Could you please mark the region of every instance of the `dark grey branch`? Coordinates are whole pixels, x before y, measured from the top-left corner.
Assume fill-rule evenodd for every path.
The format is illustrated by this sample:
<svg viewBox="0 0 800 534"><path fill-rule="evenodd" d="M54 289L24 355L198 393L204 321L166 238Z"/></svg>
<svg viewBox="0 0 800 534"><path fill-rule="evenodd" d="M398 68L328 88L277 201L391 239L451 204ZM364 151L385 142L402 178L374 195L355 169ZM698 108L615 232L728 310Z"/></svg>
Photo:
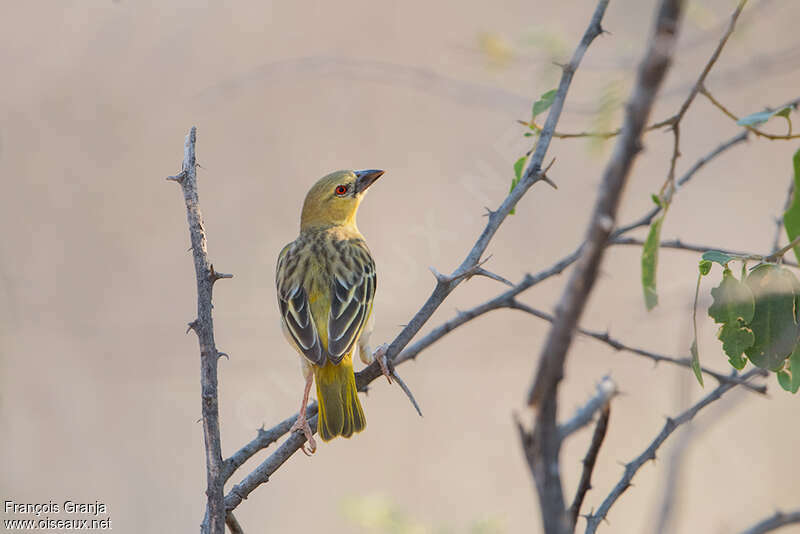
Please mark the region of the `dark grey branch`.
<svg viewBox="0 0 800 534"><path fill-rule="evenodd" d="M723 383L694 405L676 417L667 419L661 431L640 455L626 465L622 477L602 503L596 512L587 517L586 534L593 534L599 525L606 517L610 509L619 497L630 487L633 477L648 460L655 460L657 450L676 429L694 418L699 411L720 398L728 391L736 386L735 384ZM742 379L749 380L755 377L768 375L765 370L756 368L742 375Z"/></svg>
<svg viewBox="0 0 800 534"><path fill-rule="evenodd" d="M562 377L567 351L596 279L606 246L614 228L618 206L633 162L641 149L641 137L648 120L655 97L670 64L682 12L683 3L679 0L663 0L659 7L650 44L638 71L635 85L627 106L621 134L618 138L613 154L605 170L580 257L569 279L556 310L556 317L540 355L538 367L528 394L528 403L536 412L533 432L521 437L528 463L536 485L545 531L549 534L570 532L570 521L565 508L559 465L560 441L556 432L557 390Z"/></svg>
<svg viewBox="0 0 800 534"><path fill-rule="evenodd" d="M756 261L766 261L771 257L768 255L761 255L753 253L693 243L687 243L679 239L665 240L660 242L660 247L663 248L683 250L702 253L711 250L715 250L733 256L737 256L746 258ZM644 244L644 240L637 238L629 237L621 238L614 238L611 243L617 245L628 245L641 246ZM797 267L799 266L797 262L790 260L782 259L781 263L788 266Z"/></svg>
<svg viewBox="0 0 800 534"><path fill-rule="evenodd" d="M228 278L232 276L216 272L208 259L206 237L198 198L195 154L196 128L192 127L185 140L182 169L179 174L167 179L180 183L185 202L195 269L197 290L197 318L189 323L189 327L197 333L201 355L201 385L202 415L206 456L207 480L207 513L200 529L205 534L224 534L225 526L225 513L223 499L224 478L219 425L217 363L220 354L215 346L212 312L212 292L215 281L221 278Z"/></svg>
<svg viewBox="0 0 800 534"><path fill-rule="evenodd" d="M610 417L610 404L606 404L602 409L600 417L596 423L591 442L586 455L583 460L583 467L581 476L577 490L571 506L568 511L571 523L571 531L574 531L583 501L587 492L591 489L591 478L598 455L606 434Z"/></svg>
<svg viewBox="0 0 800 534"><path fill-rule="evenodd" d="M784 512L778 511L770 517L765 519L741 532L741 534L763 534L777 529L787 525L800 523L800 509L788 512Z"/></svg>
<svg viewBox="0 0 800 534"><path fill-rule="evenodd" d="M576 332L606 344L618 351L622 351L648 358L656 363L664 362L691 369L691 357L678 358L631 346L624 343L610 336L609 332L601 332L577 327ZM766 386L753 385L744 380L736 374L728 375L720 373L705 367L701 367L702 372L714 378L719 382L741 385L757 393L765 394ZM517 301L512 301L507 306L527 313L552 323L555 319L552 315Z"/></svg>

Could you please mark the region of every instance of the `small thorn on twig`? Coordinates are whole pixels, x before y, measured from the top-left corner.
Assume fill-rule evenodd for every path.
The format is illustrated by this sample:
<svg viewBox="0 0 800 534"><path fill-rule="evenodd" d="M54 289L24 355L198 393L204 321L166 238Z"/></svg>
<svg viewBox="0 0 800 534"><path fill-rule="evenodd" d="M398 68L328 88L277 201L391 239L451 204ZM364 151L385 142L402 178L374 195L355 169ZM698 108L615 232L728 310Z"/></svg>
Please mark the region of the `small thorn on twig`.
<svg viewBox="0 0 800 534"><path fill-rule="evenodd" d="M172 176L165 177L167 181L174 181L178 183L182 184L184 179L186 175L186 170L182 170L179 174Z"/></svg>
<svg viewBox="0 0 800 534"><path fill-rule="evenodd" d="M514 287L514 284L510 281L501 276L482 268L480 268L473 274L483 276L502 283L511 287Z"/></svg>
<svg viewBox="0 0 800 534"><path fill-rule="evenodd" d="M189 323L186 332L188 335L189 331L193 330L197 331L198 324L198 320L196 319Z"/></svg>
<svg viewBox="0 0 800 534"><path fill-rule="evenodd" d="M399 377L393 364L389 363L391 375L407 396L420 417L424 417L417 402L413 394L403 380Z"/></svg>
<svg viewBox="0 0 800 534"><path fill-rule="evenodd" d="M222 273L215 271L213 264L211 264L210 267L209 279L214 282L220 279L228 279L233 278L233 275L231 274Z"/></svg>
<svg viewBox="0 0 800 534"><path fill-rule="evenodd" d="M485 211L484 215L482 216L488 217L492 217L496 212L493 210L487 207L484 207Z"/></svg>
<svg viewBox="0 0 800 534"><path fill-rule="evenodd" d="M228 354L224 352L218 352L217 354L218 358L223 357L225 357L229 362L230 360L230 358Z"/></svg>
<svg viewBox="0 0 800 534"><path fill-rule="evenodd" d="M441 273L435 268L433 266L429 266L429 270L432 272L438 283L447 284L453 281L452 277L445 275Z"/></svg>

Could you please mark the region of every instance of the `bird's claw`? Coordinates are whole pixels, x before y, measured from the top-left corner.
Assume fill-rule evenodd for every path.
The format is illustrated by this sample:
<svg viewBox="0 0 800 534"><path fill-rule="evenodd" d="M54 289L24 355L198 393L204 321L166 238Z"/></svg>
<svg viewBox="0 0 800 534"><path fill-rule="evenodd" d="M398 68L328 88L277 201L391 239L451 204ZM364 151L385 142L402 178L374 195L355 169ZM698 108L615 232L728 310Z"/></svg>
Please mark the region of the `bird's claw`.
<svg viewBox="0 0 800 534"><path fill-rule="evenodd" d="M373 354L373 359L377 360L381 368L383 375L386 377L389 384L392 384L392 374L389 368L389 364L387 356L388 350L389 345L385 343L377 347Z"/></svg>
<svg viewBox="0 0 800 534"><path fill-rule="evenodd" d="M308 456L311 456L316 450L316 442L313 437L313 433L305 417L299 417L290 430L290 433L297 432L301 432L304 436L307 443L303 443L301 447L303 452Z"/></svg>

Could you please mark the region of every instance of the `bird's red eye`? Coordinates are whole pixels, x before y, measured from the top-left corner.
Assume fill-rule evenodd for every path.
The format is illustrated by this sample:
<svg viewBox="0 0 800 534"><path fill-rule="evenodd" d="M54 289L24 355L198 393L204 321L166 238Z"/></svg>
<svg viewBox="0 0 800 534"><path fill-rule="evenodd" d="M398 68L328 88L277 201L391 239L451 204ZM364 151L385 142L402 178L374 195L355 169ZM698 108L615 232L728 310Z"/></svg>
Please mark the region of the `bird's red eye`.
<svg viewBox="0 0 800 534"><path fill-rule="evenodd" d="M342 196L347 193L348 188L344 185L338 185L335 190L335 193L340 196Z"/></svg>

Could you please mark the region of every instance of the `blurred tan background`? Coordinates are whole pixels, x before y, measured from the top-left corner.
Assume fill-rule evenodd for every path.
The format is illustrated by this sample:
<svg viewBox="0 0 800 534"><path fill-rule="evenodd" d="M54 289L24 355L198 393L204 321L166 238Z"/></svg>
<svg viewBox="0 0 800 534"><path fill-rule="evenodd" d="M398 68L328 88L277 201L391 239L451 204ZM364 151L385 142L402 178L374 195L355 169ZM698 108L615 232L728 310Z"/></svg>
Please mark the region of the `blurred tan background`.
<svg viewBox="0 0 800 534"><path fill-rule="evenodd" d="M296 233L303 196L314 179L336 168L386 168L361 209L359 224L379 265L376 342L390 341L434 287L428 265L447 273L460 263L484 225L483 207L496 207L508 192L513 163L530 145L515 120L528 118L533 100L558 82L553 60L567 59L596 5L583 0L486 2L149 2L82 1L6 3L0 9L0 110L0 226L0 497L21 502L103 501L117 533L196 532L202 517L205 474L199 395L199 358L196 337L183 332L195 309L195 288L183 202L177 186L163 179L179 170L185 133L197 124L200 195L213 263L236 278L216 285L215 314L218 347L231 355L219 362L223 451L227 454L297 408L303 388L297 358L280 335L273 283L275 255ZM364 402L369 428L357 438L324 444L312 459L298 454L239 508L238 517L249 532L376 532L387 514L406 526L393 532L539 532L538 506L511 417L522 404L548 325L518 313L502 310L464 326L400 369L426 414L419 419L399 389L377 381ZM703 411L687 454L672 532L728 533L797 502L800 489L796 466L798 403L770 378L768 399L738 391L730 407ZM754 139L708 166L676 199L664 226L664 237L768 253L798 144ZM632 458L659 432L664 419L704 394L688 372L613 352L590 340L575 341L561 392L562 418L589 396L597 379L610 372L625 394L614 401L610 428L584 508L596 508ZM556 190L537 184L489 246L492 270L512 280L548 266L579 243L610 144L554 140ZM687 353L697 254L663 250L659 272L660 307L647 314L641 294L637 248L612 248L582 324L652 350L682 356ZM797 2L752 0L707 86L741 116L800 96L800 45ZM612 0L604 24L611 33L594 42L573 84L559 129L568 131L615 127L647 34L655 1ZM691 1L678 55L653 119L674 112L715 45L735 1ZM650 532L657 515L672 441L613 508L603 532ZM621 223L644 214L665 177L671 136L654 131L634 170L621 212ZM679 173L738 129L699 96L684 122ZM460 287L433 318L426 330L504 290L494 281L474 279ZM728 368L703 298L699 316L701 361L722 371ZM561 456L568 498L572 497L590 432L586 429L568 443ZM523 300L549 311L562 290L563 276L529 290ZM705 296L719 277L717 272L702 285ZM782 134L785 124L767 125Z"/></svg>

